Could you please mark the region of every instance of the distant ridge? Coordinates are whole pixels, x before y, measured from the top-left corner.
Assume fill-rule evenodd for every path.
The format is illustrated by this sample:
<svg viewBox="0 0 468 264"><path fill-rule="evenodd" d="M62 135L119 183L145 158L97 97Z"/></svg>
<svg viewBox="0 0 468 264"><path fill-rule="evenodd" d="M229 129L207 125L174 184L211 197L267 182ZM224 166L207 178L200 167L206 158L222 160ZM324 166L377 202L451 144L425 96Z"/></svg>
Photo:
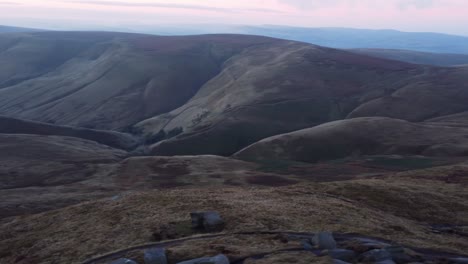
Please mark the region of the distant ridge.
<svg viewBox="0 0 468 264"><path fill-rule="evenodd" d="M468 64L468 55L462 54L438 53L421 52L409 50L381 49L376 49L370 48L366 49L363 48L359 49L350 49L349 51L356 53L380 58L396 60L416 64L420 64L440 66L463 66Z"/></svg>
<svg viewBox="0 0 468 264"><path fill-rule="evenodd" d="M43 31L45 30L38 29L26 28L20 27L16 27L10 26L0 25L0 33L13 33L30 32L36 32Z"/></svg>
<svg viewBox="0 0 468 264"><path fill-rule="evenodd" d="M363 29L331 27L297 27L291 26L269 25L250 26L246 25L220 25L198 24L196 25L160 25L143 26L129 25L125 27L97 27L85 29L65 29L63 30L82 31L106 31L140 33L157 35L174 36L210 34L241 34L265 36L270 37L304 42L317 45L340 49L357 49L366 48L392 50L407 50L434 53L468 54L468 36L455 35L449 34L430 32L407 32L390 29ZM9 32L20 32L45 31L40 29L26 28L0 25L0 33Z"/></svg>
<svg viewBox="0 0 468 264"><path fill-rule="evenodd" d="M140 28L136 32L145 33L168 35L166 34L177 35L219 33L228 33L258 35L297 41L334 48L343 49L368 48L410 50L425 52L445 53L468 54L468 37L448 34L428 32L406 32L389 29L376 30L372 29L336 28L332 27L314 28L271 25L252 26L238 25L219 25L215 26L209 25L198 26L192 25L177 26L160 26Z"/></svg>

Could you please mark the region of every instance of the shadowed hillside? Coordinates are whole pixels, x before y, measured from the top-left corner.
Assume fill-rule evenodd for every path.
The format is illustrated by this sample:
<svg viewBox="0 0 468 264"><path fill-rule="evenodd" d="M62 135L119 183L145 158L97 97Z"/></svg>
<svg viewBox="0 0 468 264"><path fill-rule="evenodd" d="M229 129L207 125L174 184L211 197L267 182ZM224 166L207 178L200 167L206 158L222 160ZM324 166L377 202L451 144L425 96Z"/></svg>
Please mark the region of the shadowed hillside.
<svg viewBox="0 0 468 264"><path fill-rule="evenodd" d="M311 128L268 138L254 144L238 152L235 156L248 160L290 160L308 162L316 162L322 160L336 159L353 156L366 155L391 155L395 154L404 155L447 156L466 156L468 152L468 128L451 127L423 124L416 124L401 120L376 117L370 118L359 118L332 122Z"/></svg>
<svg viewBox="0 0 468 264"><path fill-rule="evenodd" d="M131 150L136 147L138 143L136 138L128 134L111 131L94 130L64 126L52 125L50 124L24 120L11 118L0 116L0 133L5 134L22 134L45 135L51 135L73 137L94 141L111 147L128 150Z"/></svg>
<svg viewBox="0 0 468 264"><path fill-rule="evenodd" d="M465 110L468 93L466 69L460 68L432 68L373 58L340 51L296 43L291 43L283 46L277 45L268 49L254 49L249 52L245 52L231 59L220 74L202 87L199 92L185 105L169 113L139 123L135 126L145 134L153 135L160 131L168 132L178 128L183 133L152 146L152 153L158 155L192 154L209 153L229 155L260 139L277 134L314 126L323 123L348 117L367 116L385 116L415 121L419 121Z"/></svg>
<svg viewBox="0 0 468 264"><path fill-rule="evenodd" d="M103 129L114 129L123 128L149 117L170 111L182 105L194 95L202 85L217 74L225 60L249 46L275 42L275 40L262 37L212 36L176 37L163 37L118 33L92 32L41 32L26 34L5 34L0 37L0 59L3 63L0 67L0 113L9 116L65 125L69 125Z"/></svg>
<svg viewBox="0 0 468 264"><path fill-rule="evenodd" d="M82 180L90 176L93 172L94 164L116 162L126 157L127 153L123 151L115 149L90 141L74 138L55 136L23 135L0 134L0 161L2 164L1 168L0 189L7 189L31 186L61 185Z"/></svg>

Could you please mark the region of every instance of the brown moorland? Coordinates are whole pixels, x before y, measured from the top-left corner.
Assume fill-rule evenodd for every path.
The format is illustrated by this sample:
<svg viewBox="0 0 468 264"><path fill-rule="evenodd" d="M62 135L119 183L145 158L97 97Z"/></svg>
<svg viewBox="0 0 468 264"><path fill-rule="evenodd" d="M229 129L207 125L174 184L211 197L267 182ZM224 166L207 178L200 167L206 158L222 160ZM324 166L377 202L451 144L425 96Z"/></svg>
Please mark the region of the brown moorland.
<svg viewBox="0 0 468 264"><path fill-rule="evenodd" d="M23 216L2 224L0 249L2 262L11 263L19 259L19 263L79 263L88 258L120 249L151 242L153 233L168 225L177 225L175 237L183 237L191 234L184 233L190 221L189 212L199 210L215 210L220 212L226 221L226 233L253 231L285 231L314 232L322 230L332 230L338 233L354 233L383 238L409 246L452 252L465 253L468 241L465 236L448 233L434 233L433 226L439 224L449 224L460 226L468 226L468 200L466 182L447 184L439 180L438 175L430 179L415 179L407 174L394 174L371 180L356 180L339 182L306 184L272 188L237 187L181 189L126 193L112 199L108 198L84 203L58 210L27 216ZM275 247L273 241L259 243L263 239L261 234L247 237L252 246L246 246L246 240L238 237L211 239L189 242L168 248L173 256L189 258L217 253L216 248L223 248L232 257L270 250ZM421 173L428 175L430 170Z"/></svg>

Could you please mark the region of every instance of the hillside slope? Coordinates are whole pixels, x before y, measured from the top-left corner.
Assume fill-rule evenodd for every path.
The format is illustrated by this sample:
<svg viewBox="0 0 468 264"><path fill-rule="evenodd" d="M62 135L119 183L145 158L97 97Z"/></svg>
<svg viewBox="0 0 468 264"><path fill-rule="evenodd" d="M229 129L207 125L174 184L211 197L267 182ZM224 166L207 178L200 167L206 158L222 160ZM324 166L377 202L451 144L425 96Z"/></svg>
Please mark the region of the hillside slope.
<svg viewBox="0 0 468 264"><path fill-rule="evenodd" d="M71 126L128 131L144 138L152 155L186 155L207 154L230 155L261 139L349 117L384 116L413 121L419 121L468 111L468 67L444 68L418 65L372 57L298 42L244 35L213 35L166 37L118 33L88 32L40 32L24 34L6 34L0 37L0 58L8 63L0 65L0 115Z"/></svg>
<svg viewBox="0 0 468 264"><path fill-rule="evenodd" d="M139 123L135 126L145 134L153 135L163 130L167 133L175 130L183 133L152 146L152 153L158 155L197 154L211 154L230 155L244 147L265 137L309 127L323 123L348 117L371 116L385 116L413 121L423 121L430 118L461 112L467 110L468 90L467 73L465 68L436 68L413 65L363 56L341 51L297 43L291 43L260 49L253 49L238 55L229 60L220 74L202 87L198 93L185 105L169 113Z"/></svg>
<svg viewBox="0 0 468 264"><path fill-rule="evenodd" d="M0 134L0 174L0 189L6 189L30 186L61 185L84 179L93 173L95 164L104 163L111 163L119 161L128 155L125 151L114 149L94 142L76 138L55 136Z"/></svg>
<svg viewBox="0 0 468 264"><path fill-rule="evenodd" d="M39 33L3 34L0 38L0 59L3 63L0 67L0 114L14 117L58 124L103 129L116 129L123 128L149 117L175 109L191 98L203 84L216 75L224 61L248 46L276 42L276 40L262 37L213 36L163 37L118 33L94 32L37 32Z"/></svg>
<svg viewBox="0 0 468 264"><path fill-rule="evenodd" d="M49 135L73 137L94 141L111 147L127 150L131 150L136 147L138 143L136 138L128 134L111 131L96 130L54 125L43 123L0 116L0 134L21 134L44 135Z"/></svg>
<svg viewBox="0 0 468 264"><path fill-rule="evenodd" d="M322 160L329 160L362 155L391 155L396 154L400 155L451 156L468 156L468 147L467 128L439 126L427 124L416 124L401 120L378 117L369 117L335 121L318 126L290 133L267 138L248 147L235 154L238 158L249 160L290 160L306 162L316 162Z"/></svg>

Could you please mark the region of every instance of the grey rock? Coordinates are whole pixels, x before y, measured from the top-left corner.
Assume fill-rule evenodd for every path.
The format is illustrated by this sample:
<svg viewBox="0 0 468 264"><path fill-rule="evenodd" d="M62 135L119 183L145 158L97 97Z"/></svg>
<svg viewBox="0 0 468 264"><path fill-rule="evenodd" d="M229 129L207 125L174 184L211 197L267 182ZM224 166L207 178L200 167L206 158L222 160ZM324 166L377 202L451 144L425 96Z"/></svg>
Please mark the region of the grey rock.
<svg viewBox="0 0 468 264"><path fill-rule="evenodd" d="M396 264L393 260L389 259L391 260L386 260L375 262L375 264Z"/></svg>
<svg viewBox="0 0 468 264"><path fill-rule="evenodd" d="M120 259L118 259L110 263L111 264L138 264L138 263L130 259L122 258Z"/></svg>
<svg viewBox="0 0 468 264"><path fill-rule="evenodd" d="M203 228L203 224L204 212L192 212L191 214L190 212L191 220L191 225L193 229L199 229Z"/></svg>
<svg viewBox="0 0 468 264"><path fill-rule="evenodd" d="M364 262L378 262L388 260L392 260L391 254L387 251L383 249L376 249L365 252L361 255L360 259Z"/></svg>
<svg viewBox="0 0 468 264"><path fill-rule="evenodd" d="M451 258L450 261L451 261L455 264L468 264L468 258Z"/></svg>
<svg viewBox="0 0 468 264"><path fill-rule="evenodd" d="M214 212L207 212L206 214L205 212L204 218L203 225L206 231L210 232L214 232L221 231L224 229L224 222L218 213Z"/></svg>
<svg viewBox="0 0 468 264"><path fill-rule="evenodd" d="M120 195L116 195L112 197L111 198L112 201L116 201L121 199L121 196Z"/></svg>
<svg viewBox="0 0 468 264"><path fill-rule="evenodd" d="M333 259L333 262L331 263L336 264L352 264L348 262L347 262L337 259Z"/></svg>
<svg viewBox="0 0 468 264"><path fill-rule="evenodd" d="M370 249L381 249L391 245L389 244L377 242L367 242L362 244L364 246L365 246Z"/></svg>
<svg viewBox="0 0 468 264"><path fill-rule="evenodd" d="M178 264L230 264L229 260L225 255L222 254L212 257L201 258L190 260L185 261L177 263Z"/></svg>
<svg viewBox="0 0 468 264"><path fill-rule="evenodd" d="M336 242L331 232L319 232L321 233L317 233L313 238L312 241L315 246L320 249L335 249L336 247Z"/></svg>
<svg viewBox="0 0 468 264"><path fill-rule="evenodd" d="M391 254L398 254L405 253L405 251L404 247L400 246L396 246L394 245L392 246L388 246L384 248L385 250Z"/></svg>
<svg viewBox="0 0 468 264"><path fill-rule="evenodd" d="M145 250L144 254L144 258L145 264L167 264L167 259L166 252L164 248L153 248Z"/></svg>
<svg viewBox="0 0 468 264"><path fill-rule="evenodd" d="M388 253L390 253L392 260L399 264L408 263L413 261L413 258L407 254L406 255L405 248L401 246L389 246L384 248Z"/></svg>
<svg viewBox="0 0 468 264"><path fill-rule="evenodd" d="M353 262L356 257L356 256L355 252L351 250L341 249L333 249L331 250L327 250L326 252L331 258L349 262Z"/></svg>
<svg viewBox="0 0 468 264"><path fill-rule="evenodd" d="M314 249L312 244L311 244L309 240L303 240L302 239L301 244L304 249L305 250L306 250L310 251Z"/></svg>
<svg viewBox="0 0 468 264"><path fill-rule="evenodd" d="M207 232L218 232L223 230L224 228L224 222L220 216L217 212L210 211L208 212L195 212L191 213L192 228L195 229L203 230Z"/></svg>

